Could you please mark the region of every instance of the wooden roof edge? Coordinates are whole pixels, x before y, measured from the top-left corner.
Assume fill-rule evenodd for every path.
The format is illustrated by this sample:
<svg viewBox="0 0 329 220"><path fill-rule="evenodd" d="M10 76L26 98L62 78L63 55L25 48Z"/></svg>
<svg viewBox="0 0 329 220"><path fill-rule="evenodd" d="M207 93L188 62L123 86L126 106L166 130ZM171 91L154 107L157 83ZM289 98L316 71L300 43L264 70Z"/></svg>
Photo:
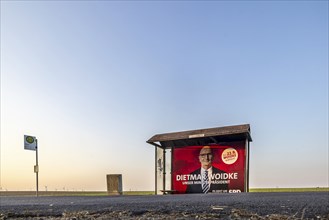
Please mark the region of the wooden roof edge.
<svg viewBox="0 0 329 220"><path fill-rule="evenodd" d="M151 144L155 142L178 140L187 139L198 138L216 136L221 136L239 134L247 134L248 140L252 141L251 135L250 132L250 124L243 124L241 125L237 125L221 127L192 130L178 132L174 132L159 134L157 134L150 138L150 139L146 142Z"/></svg>

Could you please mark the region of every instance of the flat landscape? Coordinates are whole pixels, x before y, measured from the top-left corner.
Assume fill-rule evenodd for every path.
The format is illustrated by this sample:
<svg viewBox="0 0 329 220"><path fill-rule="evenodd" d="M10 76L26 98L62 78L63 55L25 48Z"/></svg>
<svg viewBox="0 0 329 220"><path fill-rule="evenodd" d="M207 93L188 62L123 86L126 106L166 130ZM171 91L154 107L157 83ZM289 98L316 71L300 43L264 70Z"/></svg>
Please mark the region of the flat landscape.
<svg viewBox="0 0 329 220"><path fill-rule="evenodd" d="M38 192L39 196L108 196L108 193L105 191L75 191L71 190L73 191L40 191ZM310 187L308 188L251 188L250 191L251 193L258 192L329 192L329 187ZM36 191L0 191L0 196L34 196L36 195ZM125 191L124 190L123 195L155 195L154 191Z"/></svg>

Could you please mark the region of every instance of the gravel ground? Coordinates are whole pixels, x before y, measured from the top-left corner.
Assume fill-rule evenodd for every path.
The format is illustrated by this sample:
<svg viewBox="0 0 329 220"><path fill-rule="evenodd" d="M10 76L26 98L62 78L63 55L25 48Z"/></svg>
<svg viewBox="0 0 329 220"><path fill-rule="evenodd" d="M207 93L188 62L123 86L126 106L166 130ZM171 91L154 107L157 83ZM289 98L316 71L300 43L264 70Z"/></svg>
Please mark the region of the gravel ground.
<svg viewBox="0 0 329 220"><path fill-rule="evenodd" d="M287 215L273 214L264 216L260 216L254 213L251 213L245 210L233 209L229 211L226 210L214 212L202 213L196 213L168 211L167 212L151 211L144 210L139 212L123 211L99 211L92 213L87 212L89 211L71 212L65 212L59 216L42 216L25 214L19 215L15 214L3 215L2 214L1 219L16 219L21 220L25 219L38 220L42 219L61 220L89 219L300 219L302 218ZM328 219L329 216L326 218L323 216L318 218L318 219Z"/></svg>
<svg viewBox="0 0 329 220"><path fill-rule="evenodd" d="M244 193L238 194L176 195L154 196L127 196L95 197L0 197L1 201L0 219L58 219L62 220L77 219L220 219L329 219L329 192L323 192L321 193Z"/></svg>

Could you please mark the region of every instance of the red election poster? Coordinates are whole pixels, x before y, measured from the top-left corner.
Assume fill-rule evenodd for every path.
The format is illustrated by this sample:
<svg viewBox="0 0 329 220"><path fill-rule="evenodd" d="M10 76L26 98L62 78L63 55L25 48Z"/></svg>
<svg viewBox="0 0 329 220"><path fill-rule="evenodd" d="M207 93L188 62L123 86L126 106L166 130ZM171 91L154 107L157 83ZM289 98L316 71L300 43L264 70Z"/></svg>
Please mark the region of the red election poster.
<svg viewBox="0 0 329 220"><path fill-rule="evenodd" d="M174 148L173 159L174 157L172 178L173 182L173 189L180 193L231 193L244 192L245 164L245 142L232 142L221 145L190 146L179 148Z"/></svg>

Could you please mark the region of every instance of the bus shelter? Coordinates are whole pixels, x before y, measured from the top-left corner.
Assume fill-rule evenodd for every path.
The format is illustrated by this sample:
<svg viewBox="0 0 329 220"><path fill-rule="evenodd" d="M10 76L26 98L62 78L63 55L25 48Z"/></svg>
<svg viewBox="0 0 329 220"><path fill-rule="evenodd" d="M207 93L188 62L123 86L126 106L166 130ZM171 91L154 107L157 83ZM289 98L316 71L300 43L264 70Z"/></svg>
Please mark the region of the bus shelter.
<svg viewBox="0 0 329 220"><path fill-rule="evenodd" d="M188 193L228 193L249 192L249 154L250 142L252 141L249 124L238 125L194 130L160 134L157 134L150 138L147 142L155 147L155 194L160 194L175 193L179 194Z"/></svg>

